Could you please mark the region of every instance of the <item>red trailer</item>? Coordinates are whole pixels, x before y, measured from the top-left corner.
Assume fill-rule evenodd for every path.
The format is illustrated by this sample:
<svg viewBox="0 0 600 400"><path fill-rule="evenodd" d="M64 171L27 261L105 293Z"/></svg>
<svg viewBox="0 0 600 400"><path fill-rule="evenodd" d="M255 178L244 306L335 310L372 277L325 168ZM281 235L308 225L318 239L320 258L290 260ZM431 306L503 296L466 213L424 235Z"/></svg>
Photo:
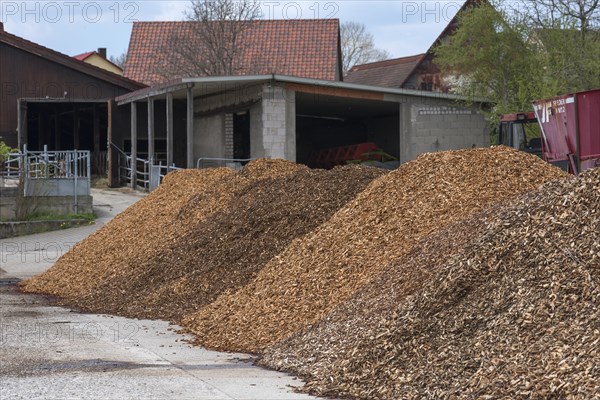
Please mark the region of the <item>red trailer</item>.
<svg viewBox="0 0 600 400"><path fill-rule="evenodd" d="M550 99L535 101L533 105L535 114L541 130L542 155L545 160L553 164L566 165L569 172L576 174L587 169L600 166L600 89L566 95Z"/></svg>
<svg viewBox="0 0 600 400"><path fill-rule="evenodd" d="M501 119L498 131L499 135L499 143L529 152L540 154L543 159L575 175L584 170L600 166L600 89L596 89L533 102L534 112L504 115ZM525 127L532 123L539 124L540 135L539 139L534 138L527 141Z"/></svg>

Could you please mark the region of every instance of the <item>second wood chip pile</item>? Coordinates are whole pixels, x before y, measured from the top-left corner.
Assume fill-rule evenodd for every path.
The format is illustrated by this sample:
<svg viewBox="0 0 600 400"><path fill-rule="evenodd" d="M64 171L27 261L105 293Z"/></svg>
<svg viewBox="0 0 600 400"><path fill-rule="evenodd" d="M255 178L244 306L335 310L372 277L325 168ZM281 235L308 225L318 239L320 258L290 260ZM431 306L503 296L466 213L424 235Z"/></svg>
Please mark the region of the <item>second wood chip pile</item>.
<svg viewBox="0 0 600 400"><path fill-rule="evenodd" d="M280 160L256 160L237 173L223 168L171 173L159 188L72 249L48 271L21 284L24 291L57 295L63 303L89 311L143 318L161 318L177 323L196 336L197 343L212 349L258 353L262 365L295 373L307 381L303 390L318 395L366 399L477 398L595 398L600 390L600 170L589 171L575 179L536 157L503 147L425 154L391 172L356 166L339 167L330 171L314 170Z"/></svg>

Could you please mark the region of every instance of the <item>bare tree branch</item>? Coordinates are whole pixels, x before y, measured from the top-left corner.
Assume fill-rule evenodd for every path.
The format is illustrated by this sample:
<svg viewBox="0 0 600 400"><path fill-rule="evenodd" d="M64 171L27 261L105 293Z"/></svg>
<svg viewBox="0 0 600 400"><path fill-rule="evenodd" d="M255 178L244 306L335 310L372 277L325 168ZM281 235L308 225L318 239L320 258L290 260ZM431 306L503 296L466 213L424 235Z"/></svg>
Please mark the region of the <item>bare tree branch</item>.
<svg viewBox="0 0 600 400"><path fill-rule="evenodd" d="M247 47L244 36L253 21L261 18L262 14L259 1L255 0L192 0L190 9L185 15L190 24L174 31L163 48L158 49L159 53L172 55L164 60L157 73L165 78L171 78L175 76L221 76L234 75L241 72L244 66L240 64L241 56Z"/></svg>
<svg viewBox="0 0 600 400"><path fill-rule="evenodd" d="M365 25L357 22L344 22L341 26L341 43L343 58L342 64L344 73L347 73L353 66L371 62L384 60L390 58L390 54L385 50L375 48L373 35L367 31Z"/></svg>
<svg viewBox="0 0 600 400"><path fill-rule="evenodd" d="M517 10L521 14L526 16L532 24L538 28L548 29L565 28L575 27L583 32L587 32L593 29L597 29L600 22L600 0L521 0L520 2L504 1L499 1L498 5L505 8L511 9L513 13Z"/></svg>
<svg viewBox="0 0 600 400"><path fill-rule="evenodd" d="M109 61L116 65L122 69L123 69L127 58L127 51L124 51L123 53L117 56L111 56L109 57Z"/></svg>

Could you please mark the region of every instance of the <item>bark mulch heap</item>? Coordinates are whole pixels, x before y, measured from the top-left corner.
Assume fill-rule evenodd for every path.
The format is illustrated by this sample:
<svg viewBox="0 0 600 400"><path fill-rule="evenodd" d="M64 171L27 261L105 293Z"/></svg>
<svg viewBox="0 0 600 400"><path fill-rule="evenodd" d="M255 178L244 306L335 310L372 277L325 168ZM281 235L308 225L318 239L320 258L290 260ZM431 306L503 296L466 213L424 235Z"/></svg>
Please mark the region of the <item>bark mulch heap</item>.
<svg viewBox="0 0 600 400"><path fill-rule="evenodd" d="M408 297L418 292L437 270L451 259L460 255L465 246L477 240L485 233L486 226L480 222L490 215L498 215L502 210L502 205L496 204L485 208L458 222L453 223L426 237L414 246L408 253L396 260L351 297L334 309L319 322L266 349L259 363L270 368L291 372L305 378L308 383L305 387L305 391L327 395L345 395L349 394L337 385L337 370L330 370L335 363L346 365L354 361L357 355L357 348L366 336L373 336L378 324L397 309L398 305ZM335 383L323 384L321 377L335 377Z"/></svg>
<svg viewBox="0 0 600 400"><path fill-rule="evenodd" d="M526 194L512 204L481 219L479 228L471 222L448 233L448 239L463 241L461 230L471 230L482 235L441 264L434 243L421 258L418 268L426 269L433 265L433 270L418 290L407 289L406 296L391 294L397 301L396 305L377 290L391 290L388 286L364 288L360 303L370 305L363 311L347 303L331 314L331 327L326 321L271 349L264 362L270 366L291 369L309 378L307 389L314 393L372 399L425 398L590 399L600 395L600 168L585 173L578 178L550 182L537 191ZM386 271L387 279L400 283L410 280L414 266L406 259L407 265L399 264ZM377 308L370 303L380 300L385 304L379 310L379 319L367 314ZM351 328L342 328L344 320L349 321ZM405 290L405 283L396 290ZM320 350L331 354L320 355Z"/></svg>
<svg viewBox="0 0 600 400"><path fill-rule="evenodd" d="M225 294L199 312L184 319L183 325L197 336L198 343L212 348L237 351L257 352L320 320L338 304L346 300L358 289L366 284L394 260L407 253L422 238L491 204L537 188L546 181L565 175L537 157L503 147L476 149L425 154L375 181L353 201L339 211L327 222L301 239L293 242L259 272L255 280L235 293Z"/></svg>
<svg viewBox="0 0 600 400"><path fill-rule="evenodd" d="M169 174L159 188L121 213L103 227L75 246L56 262L54 266L44 273L22 283L23 291L51 294L62 298L65 303L91 311L101 312L103 308L89 307L85 299L104 283L115 279L124 274L140 270L149 260L153 260L179 243L179 239L196 226L203 223L208 216L227 207L237 191L257 180L279 175L284 176L305 168L283 160L257 160L247 166L243 172L237 173L228 168L177 171Z"/></svg>
<svg viewBox="0 0 600 400"><path fill-rule="evenodd" d="M255 168L252 174L261 176L270 175L270 179L256 180L235 191L235 197L227 207L207 218L184 235L179 236L173 247L144 262L137 269L131 269L98 287L79 302L84 308L142 318L157 318L177 321L184 315L197 311L226 291L233 291L248 283L267 262L286 248L292 240L309 232L325 221L367 187L371 181L385 174L384 170L359 166L346 166L328 170L310 170L300 166L296 172L278 177L271 168L262 171ZM249 172L243 169L242 174Z"/></svg>

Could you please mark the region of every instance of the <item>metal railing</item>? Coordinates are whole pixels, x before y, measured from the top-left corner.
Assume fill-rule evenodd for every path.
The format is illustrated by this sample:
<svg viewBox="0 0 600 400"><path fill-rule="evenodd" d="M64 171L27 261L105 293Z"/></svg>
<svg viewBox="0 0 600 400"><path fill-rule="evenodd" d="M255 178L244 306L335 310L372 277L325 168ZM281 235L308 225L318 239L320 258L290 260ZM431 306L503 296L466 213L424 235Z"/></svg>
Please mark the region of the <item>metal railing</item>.
<svg viewBox="0 0 600 400"><path fill-rule="evenodd" d="M9 153L7 159L4 163L1 173L2 177L6 179L17 180L21 177L21 169L22 153Z"/></svg>
<svg viewBox="0 0 600 400"><path fill-rule="evenodd" d="M182 170L173 164L172 166L163 165L161 161L158 165L154 165L148 160L140 158L136 158L135 166L132 166L132 157L124 153L121 154L120 171L121 182L128 186L132 186L132 179L135 179L135 188L146 191L150 191L157 187L168 173L175 170Z"/></svg>
<svg viewBox="0 0 600 400"><path fill-rule="evenodd" d="M131 155L123 154L121 155L120 172L122 183L131 186L134 179L135 181L135 187L147 191L149 188L150 178L149 161L141 158L136 158L135 163L133 163Z"/></svg>
<svg viewBox="0 0 600 400"><path fill-rule="evenodd" d="M149 160L141 158L136 158L135 164L132 160L131 155L124 152L115 146L119 152L119 173L121 184L141 190L148 191L152 191L161 184L165 176L170 172L176 170L182 170L183 168L176 167L175 164L170 165L166 165L161 162L154 164ZM245 163L254 160L254 158L243 159L221 158L212 158L202 157L197 160L196 166L198 169L214 167L229 167L238 170L242 168ZM135 180L135 185L132 184Z"/></svg>
<svg viewBox="0 0 600 400"><path fill-rule="evenodd" d="M89 179L91 175L90 152L78 150L66 151L48 151L46 146L43 151L28 151L25 146L23 153L10 153L7 160L4 164L4 168L1 174L6 178L17 179L24 175L29 179Z"/></svg>
<svg viewBox="0 0 600 400"><path fill-rule="evenodd" d="M16 180L24 179L24 196L36 196L43 195L50 196L75 195L89 195L91 184L91 162L90 152L77 150L67 151L48 151L46 145L43 151L28 151L25 145L22 153L11 153L4 165L3 178Z"/></svg>
<svg viewBox="0 0 600 400"><path fill-rule="evenodd" d="M160 162L158 166L160 179L161 183L162 181L166 175L170 172L178 170L182 170L185 168L180 168L175 166L175 164L171 165L172 166L163 165Z"/></svg>
<svg viewBox="0 0 600 400"><path fill-rule="evenodd" d="M81 151L75 150L73 151L53 151L31 152L27 151L23 154L25 159L24 165L27 178L32 179L89 179L91 176L90 151Z"/></svg>

